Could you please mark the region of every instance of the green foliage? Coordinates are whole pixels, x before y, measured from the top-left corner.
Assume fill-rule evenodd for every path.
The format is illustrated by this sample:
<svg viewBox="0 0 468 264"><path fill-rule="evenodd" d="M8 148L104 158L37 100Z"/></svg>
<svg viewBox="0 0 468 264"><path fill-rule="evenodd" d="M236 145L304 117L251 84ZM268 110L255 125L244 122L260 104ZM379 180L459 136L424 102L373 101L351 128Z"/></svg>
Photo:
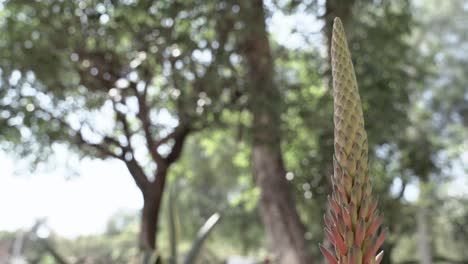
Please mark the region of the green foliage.
<svg viewBox="0 0 468 264"><path fill-rule="evenodd" d="M2 136L14 143L8 145L24 154L46 151L53 142L69 143L83 154L107 158L103 153L74 140L75 133L85 131L84 139L94 142L103 137L123 138L125 132L121 123L112 120L119 113L124 113L128 120L130 132L142 137L141 121L137 116L135 89L142 93L143 87L150 86L145 102L150 106L151 131L170 130L174 125L189 119L195 128L218 119L230 99L230 88L234 86L233 73L234 67L225 53L229 44L227 37L230 30L229 19L233 14L226 8L220 10L216 4L210 4L200 7L198 1L186 1L175 6L162 1L153 4L143 1L133 4L123 1L113 1L102 3L91 1L38 2L20 1L5 1L1 25L5 34L0 42L1 94L3 99L0 108L3 114L0 120L4 123ZM109 124L97 125L96 115L107 118ZM118 153L118 149L111 146L109 151Z"/></svg>
<svg viewBox="0 0 468 264"><path fill-rule="evenodd" d="M114 105L126 114L139 162L150 176L156 168L150 158L134 93L128 88L132 85L139 89L149 83L147 103L150 107L151 133L160 140L182 121L189 119L197 132L187 139L181 159L170 169L168 183L179 187L178 208L185 216L180 218L179 250L186 253L199 228L214 211L223 212L223 219L205 245L205 251L223 257L229 254L262 255L266 248L261 225L256 211L259 189L254 187L250 162L251 150L249 129L253 119L244 107L250 98L245 94L244 63L238 55L244 49L239 43L246 31L240 20L239 8L234 1L90 1L39 1L11 0L2 2L0 10L0 114L0 139L3 148L40 161L51 157L53 143L64 143L82 155L101 158L109 157L95 148L84 145L75 139L79 129L88 143L102 143L111 153L119 154L119 147L105 138L116 138L119 144L128 144L122 124L118 120ZM327 4L340 3L351 10L347 35L360 89L369 140L369 167L390 234L384 248L393 261L412 260L416 248L414 218L417 208L404 198L407 190L423 181L433 182L436 190L428 195L434 229L434 246L438 254L449 252L457 261L468 258L465 251L467 240L465 199L438 193L448 178L456 174L463 176L463 169L452 171L450 160L466 152L466 44L466 1L424 1L424 5L405 0L387 1L273 1L267 4L271 20L281 14L286 23L296 16L311 16L325 27L329 26L323 17ZM332 102L327 82L324 36L317 34L303 35L300 28L291 36L305 37L299 48L291 48L276 37L282 34L280 28L270 28L276 82L281 91L282 150L301 216L308 229L307 236L313 245L323 241L322 217L329 186L333 149ZM96 261L119 263L137 262L136 234L139 227L133 216L116 217L103 236L82 237L73 241L57 238L59 249L67 256L90 256ZM160 226L162 250L169 249L169 222ZM317 260L320 255L316 247L310 246ZM45 256L42 263L52 263L52 257ZM161 153L171 146L171 141L161 149Z"/></svg>
<svg viewBox="0 0 468 264"><path fill-rule="evenodd" d="M214 211L222 212L224 220L220 222L213 236L213 241L219 241L229 240L231 244L222 250L229 252L236 248L241 250L244 254L255 252L257 247L261 246L262 241L261 227L258 216L255 211L257 198L259 193L258 189L254 187L250 174L251 169L249 161L250 149L248 145L243 142L239 142L236 137L237 133L236 129L205 131L190 138L185 148L183 157L174 168L171 177L171 181L178 190L183 190L177 194L178 211L190 215L190 217L186 216L180 218L182 240L191 240L196 236L198 229Z"/></svg>

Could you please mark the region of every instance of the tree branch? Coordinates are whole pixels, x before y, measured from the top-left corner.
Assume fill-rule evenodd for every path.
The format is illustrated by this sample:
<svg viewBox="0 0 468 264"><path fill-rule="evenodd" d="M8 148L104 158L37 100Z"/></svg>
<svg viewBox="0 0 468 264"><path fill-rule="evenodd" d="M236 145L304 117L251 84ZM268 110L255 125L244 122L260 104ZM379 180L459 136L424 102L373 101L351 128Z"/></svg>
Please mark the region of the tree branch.
<svg viewBox="0 0 468 264"><path fill-rule="evenodd" d="M180 124L170 135L172 136L169 138L174 140L174 144L171 151L165 159L166 163L169 165L178 160L182 151L182 149L184 142L191 130L190 127L184 124ZM170 139L166 140L167 141Z"/></svg>
<svg viewBox="0 0 468 264"><path fill-rule="evenodd" d="M121 148L123 149L122 159L127 167L127 168L134 179L137 185L142 192L146 189L150 182L147 177L143 169L139 163L135 160L134 150L132 146L131 139L133 133L131 132L129 123L124 113L120 112L116 107L115 101L113 101L114 110L116 114L116 122L120 122L122 125L125 137L127 142L127 146ZM129 152L131 156L126 155Z"/></svg>
<svg viewBox="0 0 468 264"><path fill-rule="evenodd" d="M148 187L150 183L144 171L140 165L136 160L133 154L132 154L131 158L127 160L128 159L124 159L124 161L130 173L134 179L136 184L143 193L145 193L145 192Z"/></svg>
<svg viewBox="0 0 468 264"><path fill-rule="evenodd" d="M126 145L127 150L131 152L133 154L134 152L131 141L131 136L132 138L133 133L130 129L130 124L129 124L125 114L118 110L116 106L116 103L113 99L113 107L116 114L116 122L120 123L122 125L125 137L127 142L127 147Z"/></svg>
<svg viewBox="0 0 468 264"><path fill-rule="evenodd" d="M77 139L77 144L81 145L85 145L95 149L99 151L103 156L114 157L112 158L122 159L122 155L118 155L107 148L105 144L93 143L86 141L83 136L81 130L76 131L72 130L75 135L76 141Z"/></svg>
<svg viewBox="0 0 468 264"><path fill-rule="evenodd" d="M407 182L406 180L402 179L402 186L398 195L396 198L396 200L401 200L403 198L405 190L406 190Z"/></svg>
<svg viewBox="0 0 468 264"><path fill-rule="evenodd" d="M99 143L92 143L85 140L81 130L81 128L77 130L73 129L70 125L61 118L57 117L53 114L45 109L41 108L42 107L37 106L37 111L40 111L46 114L53 120L57 121L63 129L67 130L71 135L75 137L75 139L79 145L85 145L94 149L101 153L104 156L117 158L122 160L123 156L119 155L107 148L106 145L114 145L122 149L122 147L117 140L109 136L103 136L103 142L107 144Z"/></svg>
<svg viewBox="0 0 468 264"><path fill-rule="evenodd" d="M165 160L161 157L157 151L158 146L156 142L153 137L151 130L151 123L149 115L149 111L148 106L146 100L146 91L142 95L137 91L136 84L132 82L130 85L130 87L134 92L138 102L139 110L137 116L142 124L142 127L146 141L148 146L148 150L154 162L160 167ZM144 85L148 86L148 82ZM145 91L147 88L145 86Z"/></svg>
<svg viewBox="0 0 468 264"><path fill-rule="evenodd" d="M106 157L112 157L123 161L126 165L130 173L134 179L138 187L143 191L149 185L149 181L144 172L142 168L134 158L133 150L130 149L129 146L123 146L115 139L109 136L104 136L102 143L91 143L84 139L81 129L77 130L73 129L69 124L62 119L54 116L53 114L44 109L40 108L38 110L42 111L50 116L54 120L58 121L62 128L66 129L74 134L77 144L87 146L92 148L96 150ZM107 146L110 145L114 145L121 149L122 153L119 155L111 151ZM126 157L125 153L131 152L131 158Z"/></svg>

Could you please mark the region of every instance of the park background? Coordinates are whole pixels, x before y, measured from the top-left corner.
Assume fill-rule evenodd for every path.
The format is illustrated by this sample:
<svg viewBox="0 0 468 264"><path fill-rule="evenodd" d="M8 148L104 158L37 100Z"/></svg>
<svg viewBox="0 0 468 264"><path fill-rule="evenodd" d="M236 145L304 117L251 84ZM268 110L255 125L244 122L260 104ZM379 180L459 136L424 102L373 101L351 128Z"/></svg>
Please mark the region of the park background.
<svg viewBox="0 0 468 264"><path fill-rule="evenodd" d="M158 217L157 246L164 259L171 259L171 237L176 236L179 260L188 252L201 226L213 214L219 211L221 218L203 244L198 263L220 263L232 256L243 256L260 261L285 248L273 230L278 227L264 222L273 215L262 209L261 193L272 193L280 202L289 199L295 210L284 212L283 217L301 221L306 249L318 263L323 261L317 244L324 242L323 221L331 173L333 144L332 99L330 91L329 42L333 17L340 16L344 22L362 99L370 149L371 179L390 235L384 246L386 253L383 263L468 263L468 134L468 2L461 0L438 1L428 0L311 0L221 1L67 0L2 0L0 7L0 258L21 258L33 263L61 263L47 247L51 247L68 263L136 263L141 256L140 248L149 248L156 242L140 237L143 180L166 179ZM259 179L254 152L262 147L264 141L271 145L283 168ZM266 113L271 122L260 126L255 120ZM254 70L264 58L269 66L260 73ZM288 234L278 234L287 240Z"/></svg>

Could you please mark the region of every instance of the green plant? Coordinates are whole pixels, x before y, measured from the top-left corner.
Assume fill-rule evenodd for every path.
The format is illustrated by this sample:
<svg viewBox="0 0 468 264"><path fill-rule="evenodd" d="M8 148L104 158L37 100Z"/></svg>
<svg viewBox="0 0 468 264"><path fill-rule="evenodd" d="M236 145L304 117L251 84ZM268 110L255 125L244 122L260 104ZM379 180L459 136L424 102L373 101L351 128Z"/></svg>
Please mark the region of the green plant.
<svg viewBox="0 0 468 264"><path fill-rule="evenodd" d="M386 236L386 231L377 234L383 218L376 212L377 202L372 196L372 186L368 171L368 155L367 136L364 127L364 120L356 78L343 26L339 18L335 18L334 22L331 48L333 85L334 109L334 174L332 178L333 191L328 204L329 208L325 216L325 235L334 247L334 252L320 245L322 253L331 264L372 264L381 262L384 252L377 253Z"/></svg>
<svg viewBox="0 0 468 264"><path fill-rule="evenodd" d="M210 216L199 230L196 238L193 242L191 248L187 254L185 258L183 263L186 264L192 264L196 263L196 260L200 252L204 242L213 229L220 219L221 215L218 213L214 213L214 214Z"/></svg>

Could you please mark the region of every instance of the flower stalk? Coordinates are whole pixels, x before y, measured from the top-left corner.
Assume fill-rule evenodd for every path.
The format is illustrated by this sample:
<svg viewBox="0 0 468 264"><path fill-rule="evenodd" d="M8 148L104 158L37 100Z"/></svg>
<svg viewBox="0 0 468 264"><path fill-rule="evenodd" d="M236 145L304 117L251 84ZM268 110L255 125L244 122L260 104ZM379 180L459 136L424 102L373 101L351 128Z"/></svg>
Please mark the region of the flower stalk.
<svg viewBox="0 0 468 264"><path fill-rule="evenodd" d="M368 172L368 149L367 136L364 126L364 120L356 78L343 26L339 18L335 18L334 22L331 49L331 57L333 84L334 110L334 171L332 179L332 195L328 197L328 209L324 218L326 227L324 233L335 249L330 250L320 245L321 251L330 264L379 264L383 257L383 251L377 253L387 234L386 230L378 234L378 230L382 222L382 218L377 211L377 202L372 196L372 186Z"/></svg>

